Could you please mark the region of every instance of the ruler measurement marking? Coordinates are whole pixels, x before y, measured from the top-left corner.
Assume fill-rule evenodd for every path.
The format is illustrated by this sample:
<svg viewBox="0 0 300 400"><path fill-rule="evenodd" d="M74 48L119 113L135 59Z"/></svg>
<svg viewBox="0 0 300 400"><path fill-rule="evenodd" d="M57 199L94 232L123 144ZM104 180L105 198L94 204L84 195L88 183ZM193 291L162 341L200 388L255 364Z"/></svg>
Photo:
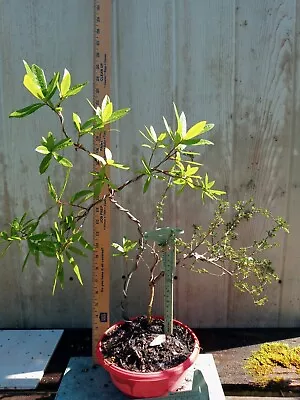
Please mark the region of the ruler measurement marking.
<svg viewBox="0 0 300 400"><path fill-rule="evenodd" d="M96 364L96 347L100 338L109 326L110 281L110 207L109 201L105 200L94 208L93 221L93 243L94 247L92 271L92 348L93 360ZM110 45L111 13L111 0L94 0L94 49L93 72L93 104L100 107L103 97L110 94L110 57L111 51ZM107 127L105 130L93 136L93 151L103 156L105 147L109 147L110 143L109 138L109 130ZM99 170L98 164L94 162L93 166L94 172Z"/></svg>

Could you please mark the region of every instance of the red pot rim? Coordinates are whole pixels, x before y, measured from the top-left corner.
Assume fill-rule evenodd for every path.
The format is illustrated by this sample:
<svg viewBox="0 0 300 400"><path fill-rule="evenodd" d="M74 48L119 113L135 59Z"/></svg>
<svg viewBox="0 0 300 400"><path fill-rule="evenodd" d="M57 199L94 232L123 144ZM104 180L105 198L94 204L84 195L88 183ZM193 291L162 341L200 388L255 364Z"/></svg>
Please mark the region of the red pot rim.
<svg viewBox="0 0 300 400"><path fill-rule="evenodd" d="M183 327L190 333L193 338L195 343L194 348L192 352L188 358L183 362L177 366L160 371L154 372L137 372L124 369L106 360L103 356L101 349L101 344L104 337L111 331L124 324L125 321L118 322L110 327L102 336L97 346L96 352L97 358L100 364L106 369L113 372L118 375L129 378L130 376L135 378L135 379L139 378L143 379L146 377L155 379L161 377L165 377L166 373L170 374L177 373L179 369L185 370L191 366L194 362L199 353L200 349L200 344L198 339L194 332L186 325L179 321L174 319L173 321L174 323ZM155 316L154 319L165 319L159 316ZM131 319L133 320L137 318L137 317Z"/></svg>

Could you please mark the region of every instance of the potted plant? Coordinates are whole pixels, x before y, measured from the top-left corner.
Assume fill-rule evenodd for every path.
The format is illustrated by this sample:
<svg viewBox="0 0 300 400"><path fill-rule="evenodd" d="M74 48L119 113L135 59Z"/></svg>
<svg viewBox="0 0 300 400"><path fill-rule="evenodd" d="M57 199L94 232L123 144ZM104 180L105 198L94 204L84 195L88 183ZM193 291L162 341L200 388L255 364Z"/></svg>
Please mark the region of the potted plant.
<svg viewBox="0 0 300 400"><path fill-rule="evenodd" d="M52 257L56 264L53 288L54 294L58 281L63 288L65 261L70 264L79 282L83 285L78 259L93 248L84 237L84 222L94 207L107 199L136 226L137 238L124 237L121 244L113 243L117 255L122 256L128 265L128 272L123 277L123 297L122 306L124 321L111 327L99 343L98 354L100 363L110 371L113 380L124 393L137 397L161 396L174 388L181 373L194 362L199 352L199 342L191 330L180 322L173 321L172 310L172 299L166 307L168 315L165 319L153 317L152 310L156 285L162 278L172 291L174 268L184 267L199 273L210 273L208 265L220 271L220 275L230 274L237 288L252 295L256 304L263 304L266 299L263 292L265 285L277 278L269 260L261 255L276 244L271 241L279 230L288 231L286 222L280 217L274 218L269 211L257 207L252 200L239 202L231 206L220 198L226 193L215 188L213 180L201 173L199 159L201 146L212 145L211 141L204 139L202 135L212 129L214 125L202 120L188 129L185 114L174 109L177 123L175 128L171 128L164 117L165 130L157 134L152 126L140 132L145 141L146 154L140 160L139 171L115 161L110 149L106 148L103 154L96 154L81 142L84 135L96 135L108 125L124 117L130 109L114 110L112 101L106 95L100 107L90 103L93 115L84 122L77 113L72 114L75 131L74 135L67 132L64 120L63 107L66 100L80 92L87 83L71 86L71 74L65 69L62 78L58 72L47 82L43 69L34 64L30 66L24 62L26 72L23 83L25 87L38 101L11 113L10 118L23 118L43 107L50 109L58 118L61 128L61 134L49 133L41 138L41 143L34 149L43 156L39 166L40 175L51 171L51 163L58 163L65 171L65 178L60 188L55 187L50 174L47 178L47 187L53 203L38 216L32 218L25 213L12 221L10 229L0 232L0 237L5 251L15 242L26 248L26 255L21 269L24 269L30 256L34 257L36 264L40 264L40 257ZM168 195L175 190L179 194L187 189L198 193L203 202L206 197L216 202L215 215L207 228L194 224L192 237L188 239L178 235L176 228L163 227L165 201ZM158 179L164 187L156 205L156 215L154 227L143 228L141 221L119 202L118 194L138 181L143 181L143 192L146 197L150 185ZM149 269L149 302L146 316L130 319L128 314L127 295L132 276L141 265ZM73 163L65 154L72 149L78 151L98 165L87 186L70 195L66 195L66 189L71 179ZM237 246L238 231L241 224L257 216L267 218L272 224L265 236L244 247ZM132 175L117 186L107 171L114 168L126 170ZM52 222L47 230L41 223L46 214Z"/></svg>

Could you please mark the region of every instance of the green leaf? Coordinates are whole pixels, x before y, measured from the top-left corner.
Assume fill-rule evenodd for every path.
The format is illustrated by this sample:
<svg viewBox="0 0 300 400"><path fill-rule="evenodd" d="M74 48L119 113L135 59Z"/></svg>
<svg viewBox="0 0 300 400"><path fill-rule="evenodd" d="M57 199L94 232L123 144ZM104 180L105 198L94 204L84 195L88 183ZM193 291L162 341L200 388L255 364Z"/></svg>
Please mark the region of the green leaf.
<svg viewBox="0 0 300 400"><path fill-rule="evenodd" d="M43 174L48 168L50 164L51 158L52 157L51 153L45 156L40 164L39 169L40 174Z"/></svg>
<svg viewBox="0 0 300 400"><path fill-rule="evenodd" d="M77 129L78 132L80 132L81 128L81 120L78 114L74 113L73 112L72 117L73 121L76 129Z"/></svg>
<svg viewBox="0 0 300 400"><path fill-rule="evenodd" d="M42 253L44 255L47 257L55 257L56 255L56 247L54 243L50 241L44 241L39 244L39 249Z"/></svg>
<svg viewBox="0 0 300 400"><path fill-rule="evenodd" d="M48 234L45 232L43 232L38 234L32 235L30 236L30 240L33 241L40 241L46 238L47 236L48 238Z"/></svg>
<svg viewBox="0 0 300 400"><path fill-rule="evenodd" d="M113 162L114 163L107 163L110 165L116 168L122 169L125 170L131 169L129 168L131 167L127 166Z"/></svg>
<svg viewBox="0 0 300 400"><path fill-rule="evenodd" d="M215 190L211 190L212 193L218 196L221 195L223 195L227 193L225 191Z"/></svg>
<svg viewBox="0 0 300 400"><path fill-rule="evenodd" d="M11 118L22 118L33 113L34 112L45 105L44 103L36 103L21 109L17 110L13 112L8 116Z"/></svg>
<svg viewBox="0 0 300 400"><path fill-rule="evenodd" d="M123 253L124 252L124 248L120 245L117 243L112 243L112 245L111 246L117 249L119 252Z"/></svg>
<svg viewBox="0 0 300 400"><path fill-rule="evenodd" d="M81 132L86 131L87 131L94 126L96 122L100 123L101 122L98 116L92 116L92 117L88 119L85 123L81 125Z"/></svg>
<svg viewBox="0 0 300 400"><path fill-rule="evenodd" d="M148 189L151 182L151 176L148 176L143 187L143 193L146 193Z"/></svg>
<svg viewBox="0 0 300 400"><path fill-rule="evenodd" d="M69 262L72 264L73 268L73 270L77 278L81 285L83 285L83 281L80 274L80 270L78 265L74 263L71 263L71 261Z"/></svg>
<svg viewBox="0 0 300 400"><path fill-rule="evenodd" d="M183 111L180 116L180 121L181 131L179 132L182 138L184 138L186 135L187 126L186 117Z"/></svg>
<svg viewBox="0 0 300 400"><path fill-rule="evenodd" d="M20 221L20 225L23 225L23 221L24 222L27 215L26 211L21 218Z"/></svg>
<svg viewBox="0 0 300 400"><path fill-rule="evenodd" d="M22 272L23 272L27 263L30 253L30 252L29 250L26 256L22 265Z"/></svg>
<svg viewBox="0 0 300 400"><path fill-rule="evenodd" d="M96 154L92 153L89 154L89 155L99 162L104 165L106 165L106 162L103 157L100 156Z"/></svg>
<svg viewBox="0 0 300 400"><path fill-rule="evenodd" d="M112 123L122 118L126 115L127 115L130 110L130 108L123 108L125 109L116 110L116 111L112 113L111 117L110 117L108 122L111 123Z"/></svg>
<svg viewBox="0 0 300 400"><path fill-rule="evenodd" d="M68 252L66 252L66 254L70 264L73 268L73 270L77 278L81 285L83 285L83 282L81 276L79 267L76 263L75 260L72 255Z"/></svg>
<svg viewBox="0 0 300 400"><path fill-rule="evenodd" d="M69 247L68 245L68 249L72 252L81 256L86 257L86 254L80 249L74 246L70 245Z"/></svg>
<svg viewBox="0 0 300 400"><path fill-rule="evenodd" d="M158 138L157 141L160 142L164 140L166 138L167 134L165 133L161 133Z"/></svg>
<svg viewBox="0 0 300 400"><path fill-rule="evenodd" d="M48 132L48 135L46 141L47 144L47 148L51 151L52 151L55 145L55 139L52 133L53 132Z"/></svg>
<svg viewBox="0 0 300 400"><path fill-rule="evenodd" d="M36 78L36 80L41 89L44 96L48 95L47 94L47 83L43 69L42 69L38 66L35 64L33 64L31 68L31 69L34 74Z"/></svg>
<svg viewBox="0 0 300 400"><path fill-rule="evenodd" d="M189 165L187 166L186 175L189 176L193 176L197 171L198 173L199 168L197 167L192 167Z"/></svg>
<svg viewBox="0 0 300 400"><path fill-rule="evenodd" d="M92 195L90 196L91 198L94 194L94 191L90 190L82 190L76 193L71 197L70 202L72 204L78 200L79 199L83 197L86 197L88 195Z"/></svg>
<svg viewBox="0 0 300 400"><path fill-rule="evenodd" d="M61 203L58 210L58 218L62 219L63 217L63 206Z"/></svg>
<svg viewBox="0 0 300 400"><path fill-rule="evenodd" d="M54 76L49 83L47 90L47 94L45 100L47 101L51 99L55 93L57 89L57 85L60 77L60 73L58 72L54 74Z"/></svg>
<svg viewBox="0 0 300 400"><path fill-rule="evenodd" d="M67 138L63 139L56 143L52 149L54 151L56 151L64 149L64 148L72 146L73 144L72 140L70 138Z"/></svg>
<svg viewBox="0 0 300 400"><path fill-rule="evenodd" d="M101 108L101 113L103 113L107 104L110 103L110 97L107 95L105 95L102 101Z"/></svg>
<svg viewBox="0 0 300 400"><path fill-rule="evenodd" d="M35 151L36 151L42 154L48 154L50 153L46 146L41 145L41 146L36 147Z"/></svg>
<svg viewBox="0 0 300 400"><path fill-rule="evenodd" d="M67 97L73 96L77 94L86 86L88 82L84 82L86 83L78 84L69 89L68 92L64 95Z"/></svg>
<svg viewBox="0 0 300 400"><path fill-rule="evenodd" d="M103 123L107 123L112 115L113 111L113 104L114 103L110 102L108 103L107 103L103 111L102 112L102 119Z"/></svg>
<svg viewBox="0 0 300 400"><path fill-rule="evenodd" d="M157 142L157 136L153 126L150 126L150 129L148 131L149 134L155 143Z"/></svg>
<svg viewBox="0 0 300 400"><path fill-rule="evenodd" d="M0 237L4 239L5 240L9 239L8 238L8 236L7 232L3 231L0 232Z"/></svg>
<svg viewBox="0 0 300 400"><path fill-rule="evenodd" d="M31 76L27 74L24 77L23 84L32 95L39 99L44 99L44 96L42 92L41 87L37 84L35 82Z"/></svg>
<svg viewBox="0 0 300 400"><path fill-rule="evenodd" d="M147 175L151 175L151 171L150 167L149 167L144 159L141 160L141 161L145 169L145 171Z"/></svg>
<svg viewBox="0 0 300 400"><path fill-rule="evenodd" d="M60 86L60 94L62 98L65 97L70 88L71 84L71 76L68 70L65 67L63 77Z"/></svg>
<svg viewBox="0 0 300 400"><path fill-rule="evenodd" d="M112 160L112 154L109 148L106 147L105 150L105 155L107 163L108 163L109 160Z"/></svg>
<svg viewBox="0 0 300 400"><path fill-rule="evenodd" d="M167 121L165 117L163 117L163 121L165 125L166 129L169 135L171 132L171 128L169 126Z"/></svg>
<svg viewBox="0 0 300 400"><path fill-rule="evenodd" d="M202 121L197 123L189 129L184 138L185 140L194 138L195 137L205 132L203 132L203 131L206 125L206 121Z"/></svg>
<svg viewBox="0 0 300 400"><path fill-rule="evenodd" d="M181 142L182 144L189 145L214 145L214 143L208 140L204 139L199 139L196 138L192 139L186 139Z"/></svg>
<svg viewBox="0 0 300 400"><path fill-rule="evenodd" d="M70 169L67 169L66 172L66 174L63 185L61 189L60 195L59 196L59 200L61 199L63 194L64 194L69 178L70 174Z"/></svg>
<svg viewBox="0 0 300 400"><path fill-rule="evenodd" d="M53 153L53 155L57 162L64 166L65 167L69 168L73 167L73 165L71 161L70 161L66 158L62 156L57 154L58 153Z"/></svg>
<svg viewBox="0 0 300 400"><path fill-rule="evenodd" d="M94 184L93 182L94 188L94 196L97 197L99 196L103 187L104 183L103 181L97 180Z"/></svg>
<svg viewBox="0 0 300 400"><path fill-rule="evenodd" d="M203 130L202 133L204 133L208 131L209 131L214 128L215 125L212 123L208 124L207 123Z"/></svg>
<svg viewBox="0 0 300 400"><path fill-rule="evenodd" d="M56 293L55 292L56 287L57 283L57 281L58 279L60 283L62 288L63 288L64 280L64 271L62 262L59 260L57 261L56 272L53 285L52 294Z"/></svg>
<svg viewBox="0 0 300 400"><path fill-rule="evenodd" d="M48 177L48 191L51 197L56 201L58 197L57 198L57 194L53 185L51 181L50 177Z"/></svg>
<svg viewBox="0 0 300 400"><path fill-rule="evenodd" d="M147 137L142 131L139 131L140 134L148 141L152 144L155 144L155 142ZM147 128L146 128L147 130L149 129ZM151 139L151 136L150 137Z"/></svg>
<svg viewBox="0 0 300 400"><path fill-rule="evenodd" d="M132 241L128 239L125 239L125 242L123 237L123 243L124 249L127 253L128 252L134 249L136 246L138 242L136 241Z"/></svg>
<svg viewBox="0 0 300 400"><path fill-rule="evenodd" d="M40 264L40 255L39 251L37 251L34 253L35 261L36 264L39 268Z"/></svg>
<svg viewBox="0 0 300 400"><path fill-rule="evenodd" d="M92 245L86 241L83 237L80 237L79 242L85 249L92 251L94 250Z"/></svg>
<svg viewBox="0 0 300 400"><path fill-rule="evenodd" d="M177 128L176 132L177 136L177 142L179 143L182 138L182 125L181 118L179 116L177 108L175 104L176 103L173 103L175 114L177 122Z"/></svg>
<svg viewBox="0 0 300 400"><path fill-rule="evenodd" d="M207 183L207 188L209 189L214 186L215 182L215 180L212 181Z"/></svg>
<svg viewBox="0 0 300 400"><path fill-rule="evenodd" d="M92 107L95 112L96 112L96 109L93 105L89 99L86 99L88 103L91 107L91 109Z"/></svg>
<svg viewBox="0 0 300 400"><path fill-rule="evenodd" d="M26 61L24 60L23 59L23 63L27 74L31 76L32 76L33 80L34 79L34 75L30 67Z"/></svg>

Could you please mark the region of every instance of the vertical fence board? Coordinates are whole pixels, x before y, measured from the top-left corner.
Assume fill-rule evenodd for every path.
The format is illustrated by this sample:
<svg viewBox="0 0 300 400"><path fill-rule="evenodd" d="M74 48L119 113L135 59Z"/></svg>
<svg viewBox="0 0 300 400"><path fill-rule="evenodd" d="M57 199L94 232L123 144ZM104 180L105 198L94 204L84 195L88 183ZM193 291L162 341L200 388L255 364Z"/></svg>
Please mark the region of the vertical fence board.
<svg viewBox="0 0 300 400"><path fill-rule="evenodd" d="M300 278L299 267L300 263L299 250L299 236L300 214L299 210L300 200L300 137L299 133L300 119L300 98L299 94L300 72L300 42L299 38L300 32L300 4L296 1L296 24L294 53L296 58L294 66L295 70L295 77L293 87L294 90L293 107L294 112L293 117L293 134L289 157L286 161L290 168L289 183L289 199L287 217L290 224L290 234L286 239L284 266L282 277L282 295L280 307L280 318L279 322L280 326L288 326L295 327L299 326L300 320L300 316L299 312L300 306Z"/></svg>
<svg viewBox="0 0 300 400"><path fill-rule="evenodd" d="M6 228L13 217L21 216L25 210L33 217L50 204L44 177L40 177L37 169L42 157L33 151L39 145L40 138L50 130L59 138L61 134L60 128L52 112L43 109L23 120L9 120L8 115L13 110L34 102L34 98L28 94L22 84L24 72L22 59L45 67L48 79L55 69L63 72L64 67L68 67L72 74L74 84L88 80L92 81L92 30L93 12L92 1L87 5L78 0L66 1L38 2L29 0L13 1L0 3L0 46L1 50L0 67L0 134L1 138L0 167L2 182L0 189L0 199L1 203L0 216L1 230ZM59 287L54 298L51 294L55 269L53 262L41 260L41 266L37 269L33 260L29 261L25 272L21 273L22 258L26 255L15 248L1 262L1 284L0 297L1 311L0 326L7 328L63 327L90 326L90 259L82 259L81 264L85 285L83 289L75 279L69 282L69 277L73 277L72 269L66 265L66 290L62 292ZM91 97L91 85L80 98L71 100L71 107L66 107L67 127L72 133L74 125L70 121L70 108L80 113L84 118L91 114L84 97ZM70 184L74 190L82 185L91 166L79 153L71 158L79 160L75 175L77 179ZM55 169L54 184L61 185L63 170L59 167ZM90 240L91 225L87 223L87 231Z"/></svg>
<svg viewBox="0 0 300 400"><path fill-rule="evenodd" d="M197 274L184 270L179 270L176 285L176 317L193 326L299 326L299 258L297 254L299 215L299 164L300 144L298 135L299 119L299 3L295 0L212 0L208 2L172 0L113 0L112 99L117 108L132 107L131 113L116 125L121 133L111 132L112 153L115 159L138 170L142 139L137 131L152 124L158 132L164 130L161 116L174 123L172 101L185 112L190 125L202 118L215 124L214 130L205 136L215 142L215 147L204 147L201 157L209 176L216 180L216 187L226 190L229 201L254 197L258 205L270 208L275 215L287 216L291 225L291 235L287 238L280 236L281 247L271 254L275 268L281 279L281 284L275 284L268 290L269 302L264 308L256 308L249 296L236 292L229 279ZM72 132L71 111L78 112L84 119L92 114L84 99L92 96L93 3L74 0L44 2L12 0L0 3L0 138L0 171L2 178L0 189L0 229L6 228L13 217L27 211L41 211L49 202L46 185L36 169L41 159L33 150L39 143L39 138L50 130L59 137L59 125L54 116L42 110L24 120L9 120L8 115L14 109L31 103L21 84L23 73L22 58L45 67L48 74L66 67L72 72L74 83L90 80L90 85L80 97L72 99L66 108L68 129ZM75 280L69 281L73 271L67 270L66 291L58 291L55 297L50 296L54 267L52 262L44 261L38 270L32 261L21 275L22 252L13 251L1 260L0 303L6 306L1 308L0 327L15 328L90 326L91 278L91 257L81 262L85 284L83 288ZM189 194L178 198L172 194L166 208L166 225L177 225L190 234L189 224L198 222L206 226L216 206L208 201L204 207L198 197ZM138 182L115 197L141 220L144 231L153 228L156 201L162 190L161 184L153 184L147 197L142 195L142 182ZM130 315L145 313L148 299L147 268L142 266L132 281L129 299ZM120 308L123 264L119 257L112 257L112 321L120 319ZM123 235L137 237L135 224L112 209L112 241L120 241ZM76 180L70 184L70 191L83 187L92 165L78 152L72 157L79 161L75 169ZM241 243L246 243L261 234L266 226L255 222L243 229ZM162 313L162 285L158 286L154 313ZM123 171L114 171L112 177L117 183L124 180ZM56 168L54 183L58 185L62 177L62 169ZM91 220L86 223L87 237L91 239Z"/></svg>
<svg viewBox="0 0 300 400"><path fill-rule="evenodd" d="M184 110L190 125L201 119L215 123L215 128L204 137L213 141L216 145L203 147L200 160L205 166L199 170L202 175L207 171L211 180L216 180L216 188L228 191L232 172L232 165L233 119L234 39L234 1L222 2L224 1L200 2L196 0L187 2L178 1L177 20L182 21L176 30L177 70L176 78L177 90L176 100L179 108ZM187 270L179 270L178 275L178 312L180 319L193 326L225 326L227 319L227 278L195 273ZM199 193L189 193L178 200L177 213L177 224L186 230L187 238L191 233L191 223L197 223L207 226L216 204L207 199L203 206ZM221 271L214 267L207 265L199 265L199 268L205 267L214 274L220 275ZM192 306L190 299L197 299Z"/></svg>
<svg viewBox="0 0 300 400"><path fill-rule="evenodd" d="M122 1L116 1L114 7L116 14L114 24L114 52L116 65L112 78L113 88L113 94L117 99L118 107L131 107L132 111L119 124L120 133L111 135L113 153L117 153L115 158L126 164L130 164L136 171L142 168L139 159L141 155L140 143L145 143L138 130L145 130L143 125L153 125L157 132L162 131L163 127L162 116L169 117L172 107L173 94L172 81L173 58L172 51L172 24L173 2L169 0L154 0L150 2L131 0L126 2ZM121 194L117 194L116 198L140 220L145 231L153 228L154 208L154 202L161 190L158 185L151 185L146 197L142 192L142 186L145 182L138 182L132 186L125 189ZM130 286L129 299L129 309L130 315L142 314L146 313L149 296L147 276L148 272L147 267L141 262L139 269L134 275ZM120 318L120 307L122 279L121 280L123 264L119 257L112 257L112 286L114 290L112 298L112 320ZM128 220L127 216L118 214L113 217L113 241L120 241L123 236L138 238L136 231L136 225ZM162 295L158 289L155 306L155 313L161 313L162 307ZM144 148L144 155L149 157L149 151ZM119 172L114 178L121 180ZM128 262L128 269L132 266L133 262ZM122 173L123 179L126 174Z"/></svg>
<svg viewBox="0 0 300 400"><path fill-rule="evenodd" d="M237 1L236 14L236 65L235 88L235 132L233 174L233 194L236 199L241 199L253 197L259 206L270 209L275 215L285 216L287 198L288 166L293 94L293 63L294 21L295 1L259 1ZM228 326L277 326L280 295L280 284L274 283L267 293L269 300L265 307L259 308L254 306L250 297L231 290ZM245 240L241 239L243 246L258 238L265 230L267 226L256 220L246 226L241 235ZM281 276L282 270L283 245L281 248L272 250L271 258L276 272ZM279 237L281 246L283 242L283 235Z"/></svg>

